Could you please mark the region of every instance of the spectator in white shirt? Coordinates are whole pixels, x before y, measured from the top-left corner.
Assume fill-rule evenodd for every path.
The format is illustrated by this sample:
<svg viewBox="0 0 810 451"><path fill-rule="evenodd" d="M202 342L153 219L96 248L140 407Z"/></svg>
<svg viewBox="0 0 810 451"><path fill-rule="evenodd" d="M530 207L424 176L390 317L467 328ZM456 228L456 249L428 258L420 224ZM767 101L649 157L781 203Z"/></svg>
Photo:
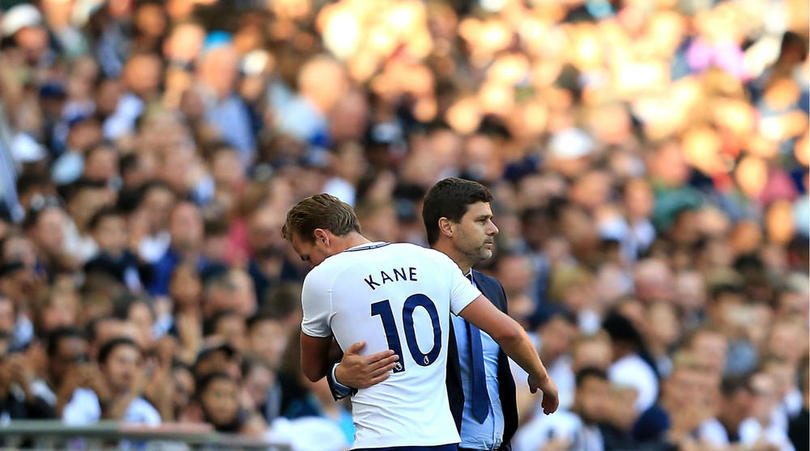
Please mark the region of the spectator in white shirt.
<svg viewBox="0 0 810 451"><path fill-rule="evenodd" d="M128 423L144 423L150 425L158 425L161 421L160 415L154 407L141 396L147 380L142 363L142 354L135 342L131 338L119 337L106 342L99 351L98 359L103 379L95 384L90 384L93 388L80 387L74 392L70 402L66 405L62 413L63 420L69 424L84 424L96 422L102 418L118 419Z"/></svg>

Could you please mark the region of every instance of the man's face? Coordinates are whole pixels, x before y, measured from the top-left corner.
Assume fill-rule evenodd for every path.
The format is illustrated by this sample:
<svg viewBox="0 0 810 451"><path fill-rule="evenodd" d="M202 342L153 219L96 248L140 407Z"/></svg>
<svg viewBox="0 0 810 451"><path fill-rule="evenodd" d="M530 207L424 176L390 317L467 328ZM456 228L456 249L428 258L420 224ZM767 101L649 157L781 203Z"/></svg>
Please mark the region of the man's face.
<svg viewBox="0 0 810 451"><path fill-rule="evenodd" d="M49 359L52 382L58 383L72 365L87 358L89 347L87 341L79 337L66 337L61 339L58 345L56 355Z"/></svg>
<svg viewBox="0 0 810 451"><path fill-rule="evenodd" d="M104 251L116 256L120 255L126 247L127 241L127 225L123 216L110 216L100 221L94 235L94 237L100 248Z"/></svg>
<svg viewBox="0 0 810 451"><path fill-rule="evenodd" d="M492 257L494 245L494 237L500 232L492 220L492 212L489 203L479 202L469 205L466 212L456 226L456 231L452 238L453 243L456 249L466 256L474 263L478 263Z"/></svg>
<svg viewBox="0 0 810 451"><path fill-rule="evenodd" d="M128 390L132 385L135 379L141 360L140 351L134 347L129 345L119 345L113 349L103 367L104 374L110 386L114 392L122 392Z"/></svg>
<svg viewBox="0 0 810 451"><path fill-rule="evenodd" d="M307 264L310 269L318 265L328 257L333 255L322 243L317 240L305 241L297 233L293 233L291 241L292 246L301 259Z"/></svg>
<svg viewBox="0 0 810 451"><path fill-rule="evenodd" d="M58 255L62 250L64 238L64 228L66 217L63 211L57 208L51 208L46 211L42 212L38 219L34 234L36 243L44 252L50 255Z"/></svg>
<svg viewBox="0 0 810 451"><path fill-rule="evenodd" d="M171 215L169 228L173 246L175 245L182 249L196 249L202 242L204 233L202 217L197 207L190 203L183 203L175 208Z"/></svg>
<svg viewBox="0 0 810 451"><path fill-rule="evenodd" d="M12 301L8 298L4 297L0 297L0 331L10 334L13 332L14 327L16 320L14 313L14 307Z"/></svg>
<svg viewBox="0 0 810 451"><path fill-rule="evenodd" d="M286 347L288 341L283 324L279 321L271 320L265 320L256 324L251 328L249 339L251 351L257 355L273 368L278 368L283 353Z"/></svg>
<svg viewBox="0 0 810 451"><path fill-rule="evenodd" d="M587 377L577 389L575 402L578 407L578 412L585 423L592 424L601 421L604 413L608 408L610 388L608 381L597 377Z"/></svg>
<svg viewBox="0 0 810 451"><path fill-rule="evenodd" d="M569 351L570 347L578 332L576 326L570 323L560 316L555 316L543 327L540 333L542 338L542 347L541 352L544 361L551 362Z"/></svg>
<svg viewBox="0 0 810 451"><path fill-rule="evenodd" d="M239 405L238 402L238 387L233 381L224 379L218 379L209 383L202 395L201 399L203 408L209 417L208 419L215 425L225 425L231 423L236 417Z"/></svg>

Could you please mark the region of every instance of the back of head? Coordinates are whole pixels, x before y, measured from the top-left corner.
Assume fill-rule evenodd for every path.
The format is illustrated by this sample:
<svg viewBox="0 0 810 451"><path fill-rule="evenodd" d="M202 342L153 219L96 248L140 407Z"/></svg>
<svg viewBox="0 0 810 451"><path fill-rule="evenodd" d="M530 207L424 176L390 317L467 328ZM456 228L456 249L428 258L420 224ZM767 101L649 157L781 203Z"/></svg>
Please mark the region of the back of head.
<svg viewBox="0 0 810 451"><path fill-rule="evenodd" d="M428 192L424 200L422 215L426 230L429 245L433 245L439 237L439 227L438 222L440 218L445 217L454 222L459 222L466 212L469 205L479 202L490 203L493 197L487 188L479 183L473 181L452 177L437 182Z"/></svg>
<svg viewBox="0 0 810 451"><path fill-rule="evenodd" d="M294 235L308 242L312 242L315 229L322 229L327 230L338 236L346 235L352 232L360 233L360 226L356 215L351 206L334 196L324 193L304 198L288 211L285 223L282 228L282 235L286 240L291 241Z"/></svg>

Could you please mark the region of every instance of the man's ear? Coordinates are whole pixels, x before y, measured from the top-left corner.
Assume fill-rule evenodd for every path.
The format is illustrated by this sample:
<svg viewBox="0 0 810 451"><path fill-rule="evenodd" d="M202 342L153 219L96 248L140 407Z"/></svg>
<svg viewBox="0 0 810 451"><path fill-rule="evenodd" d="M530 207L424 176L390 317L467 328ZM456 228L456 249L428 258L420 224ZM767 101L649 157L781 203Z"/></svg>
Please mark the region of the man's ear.
<svg viewBox="0 0 810 451"><path fill-rule="evenodd" d="M448 238L452 238L454 231L454 226L453 228L454 223L446 217L441 217L438 222L439 230L441 234L447 236Z"/></svg>
<svg viewBox="0 0 810 451"><path fill-rule="evenodd" d="M330 237L326 230L321 228L317 228L313 231L313 235L315 243L320 243L329 248L330 241Z"/></svg>

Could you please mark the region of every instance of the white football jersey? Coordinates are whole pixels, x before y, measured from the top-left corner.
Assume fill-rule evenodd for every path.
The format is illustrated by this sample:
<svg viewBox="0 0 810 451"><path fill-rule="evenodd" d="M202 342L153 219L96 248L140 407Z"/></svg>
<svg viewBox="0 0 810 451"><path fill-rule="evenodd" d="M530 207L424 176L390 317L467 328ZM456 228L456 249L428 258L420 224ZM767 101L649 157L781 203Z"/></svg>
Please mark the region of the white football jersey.
<svg viewBox="0 0 810 451"><path fill-rule="evenodd" d="M355 247L330 257L311 270L304 282L302 297L303 311L302 332L313 337L327 337L333 334L343 350L357 342L365 341L364 356L392 348L400 357L399 364L388 379L372 387L359 390L352 398L352 413L356 431L355 448L407 446L433 446L460 442L448 402L445 381L450 312L457 314L481 294L469 281L451 259L440 252L410 244L372 243Z"/></svg>

